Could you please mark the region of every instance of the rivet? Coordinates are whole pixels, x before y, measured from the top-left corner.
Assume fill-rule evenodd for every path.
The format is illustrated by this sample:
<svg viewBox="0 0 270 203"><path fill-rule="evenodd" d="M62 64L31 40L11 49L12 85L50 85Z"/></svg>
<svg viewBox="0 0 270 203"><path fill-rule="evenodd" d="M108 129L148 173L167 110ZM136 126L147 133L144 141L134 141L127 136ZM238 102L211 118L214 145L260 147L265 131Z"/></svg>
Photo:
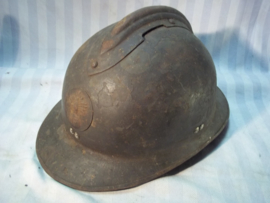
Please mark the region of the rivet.
<svg viewBox="0 0 270 203"><path fill-rule="evenodd" d="M200 129L199 127L196 127L195 131L194 132L194 133L198 133Z"/></svg>
<svg viewBox="0 0 270 203"><path fill-rule="evenodd" d="M204 124L201 124L200 126L200 130L202 130L204 128Z"/></svg>
<svg viewBox="0 0 270 203"><path fill-rule="evenodd" d="M175 24L175 20L173 19L169 19L169 21L171 24Z"/></svg>
<svg viewBox="0 0 270 203"><path fill-rule="evenodd" d="M98 62L97 61L93 61L91 64L92 68L96 68L98 64Z"/></svg>
<svg viewBox="0 0 270 203"><path fill-rule="evenodd" d="M73 134L74 134L73 130L74 129L70 128L70 133Z"/></svg>
<svg viewBox="0 0 270 203"><path fill-rule="evenodd" d="M74 135L76 139L79 139L79 136L76 131Z"/></svg>

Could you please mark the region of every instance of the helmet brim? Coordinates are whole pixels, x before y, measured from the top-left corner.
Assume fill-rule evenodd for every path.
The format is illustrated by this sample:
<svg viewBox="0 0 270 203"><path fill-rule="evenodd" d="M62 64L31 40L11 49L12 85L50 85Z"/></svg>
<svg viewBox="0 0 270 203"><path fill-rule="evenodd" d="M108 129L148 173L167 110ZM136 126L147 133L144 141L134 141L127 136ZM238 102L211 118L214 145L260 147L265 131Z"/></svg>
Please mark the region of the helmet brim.
<svg viewBox="0 0 270 203"><path fill-rule="evenodd" d="M187 139L165 149L163 149L152 155L148 155L140 158L134 158L126 159L122 157L117 157L101 154L85 147L73 139L70 133L66 131L65 125L60 114L61 110L61 101L58 102L48 115L42 124L38 133L36 144L37 155L41 165L50 176L59 182L75 189L87 191L106 191L119 190L134 187L149 181L158 177L178 166L195 155L209 144L213 140L218 136L225 127L228 121L229 113L229 107L226 98L217 86L216 97L216 109L214 117L210 125L204 129L201 133L195 133Z"/></svg>

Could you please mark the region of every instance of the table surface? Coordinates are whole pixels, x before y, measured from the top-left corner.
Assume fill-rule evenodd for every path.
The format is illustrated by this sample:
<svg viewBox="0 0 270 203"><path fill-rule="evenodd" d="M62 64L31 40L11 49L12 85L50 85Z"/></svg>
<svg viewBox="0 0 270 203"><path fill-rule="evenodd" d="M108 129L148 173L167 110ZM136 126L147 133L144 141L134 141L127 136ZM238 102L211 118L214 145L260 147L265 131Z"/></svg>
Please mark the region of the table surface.
<svg viewBox="0 0 270 203"><path fill-rule="evenodd" d="M269 27L270 17L270 2L266 0L220 0L216 1L212 0L176 0L106 1L84 1L76 0L38 1L0 0L0 140L0 202L141 202L270 202L270 75L269 71L270 59L270 31ZM51 109L61 98L62 86L66 68L72 56L84 41L101 29L121 19L131 12L143 7L153 5L167 5L175 8L182 12L190 22L196 35L206 46L213 58L216 68L218 85L227 97L230 108L230 116L228 128L221 136L191 160L175 169L165 176L131 189L113 192L83 192L71 189L55 181L44 172L37 158L35 150L35 144L37 133L42 122Z"/></svg>

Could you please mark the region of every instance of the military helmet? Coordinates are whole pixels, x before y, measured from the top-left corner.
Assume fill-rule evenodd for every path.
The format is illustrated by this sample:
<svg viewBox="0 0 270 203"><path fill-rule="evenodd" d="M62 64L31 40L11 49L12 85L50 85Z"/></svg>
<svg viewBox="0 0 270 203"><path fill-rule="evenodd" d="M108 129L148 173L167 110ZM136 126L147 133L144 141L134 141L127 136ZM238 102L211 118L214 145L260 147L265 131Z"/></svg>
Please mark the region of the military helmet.
<svg viewBox="0 0 270 203"><path fill-rule="evenodd" d="M215 66L209 53L201 42L194 36L191 26L183 14L173 8L162 6L152 6L135 11L118 22L103 29L86 41L77 51L70 62L65 76L61 100L55 105L42 124L38 133L36 144L37 155L42 166L49 175L59 182L76 189L88 191L103 191L118 190L137 186L160 176L181 164L196 154L217 137L227 124L229 113L228 103L221 90L217 87Z"/></svg>

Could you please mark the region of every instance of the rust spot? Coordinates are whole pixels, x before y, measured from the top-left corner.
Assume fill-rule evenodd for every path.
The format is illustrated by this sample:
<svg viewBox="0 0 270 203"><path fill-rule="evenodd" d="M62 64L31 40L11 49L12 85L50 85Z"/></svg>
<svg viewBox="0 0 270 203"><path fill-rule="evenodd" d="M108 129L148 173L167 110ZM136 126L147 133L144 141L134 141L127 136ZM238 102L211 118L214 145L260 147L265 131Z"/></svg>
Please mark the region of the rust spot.
<svg viewBox="0 0 270 203"><path fill-rule="evenodd" d="M116 24L114 28L111 33L113 35L115 35L119 33L122 28L123 25L125 24L127 17L124 18Z"/></svg>
<svg viewBox="0 0 270 203"><path fill-rule="evenodd" d="M63 170L63 171L67 176L68 172L68 169L65 167Z"/></svg>
<svg viewBox="0 0 270 203"><path fill-rule="evenodd" d="M95 177L95 175L92 175L90 177L92 181Z"/></svg>
<svg viewBox="0 0 270 203"><path fill-rule="evenodd" d="M49 128L46 132L46 135L50 135L50 130Z"/></svg>
<svg viewBox="0 0 270 203"><path fill-rule="evenodd" d="M114 43L114 40L106 40L108 41L104 41L102 45L101 52L102 53L103 53L113 47Z"/></svg>
<svg viewBox="0 0 270 203"><path fill-rule="evenodd" d="M116 130L118 131L122 131L126 128L120 127L116 127Z"/></svg>
<svg viewBox="0 0 270 203"><path fill-rule="evenodd" d="M144 148L148 145L147 144L143 137L140 137L141 143Z"/></svg>
<svg viewBox="0 0 270 203"><path fill-rule="evenodd" d="M166 76L169 81L173 82L174 80L174 79L172 74L167 74L167 76Z"/></svg>
<svg viewBox="0 0 270 203"><path fill-rule="evenodd" d="M72 90L69 94L67 94L65 105L66 114L69 121L74 127L80 130L84 130L88 128L92 120L92 107L90 99L88 95L83 91L79 89L74 89L76 90Z"/></svg>
<svg viewBox="0 0 270 203"><path fill-rule="evenodd" d="M95 128L96 126L96 122L94 120L91 125L91 127Z"/></svg>

